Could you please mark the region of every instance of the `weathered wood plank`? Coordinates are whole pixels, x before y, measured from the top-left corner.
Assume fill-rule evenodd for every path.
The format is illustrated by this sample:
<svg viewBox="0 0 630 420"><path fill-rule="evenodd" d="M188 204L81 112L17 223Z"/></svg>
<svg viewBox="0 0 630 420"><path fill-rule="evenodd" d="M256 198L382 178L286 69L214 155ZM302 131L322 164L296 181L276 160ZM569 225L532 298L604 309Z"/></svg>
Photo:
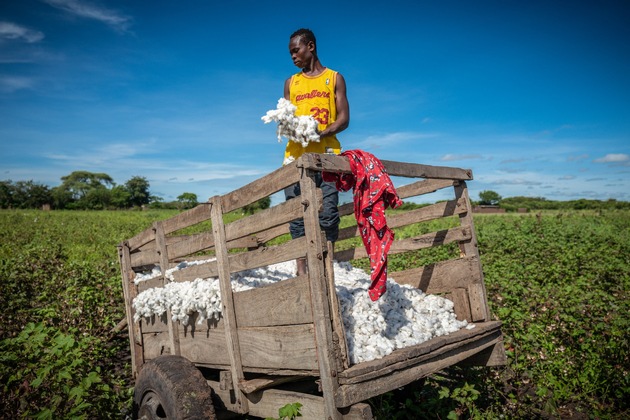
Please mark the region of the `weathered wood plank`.
<svg viewBox="0 0 630 420"><path fill-rule="evenodd" d="M134 252L142 246L150 242L155 240L155 233L152 228L148 228L126 241L130 250L130 252Z"/></svg>
<svg viewBox="0 0 630 420"><path fill-rule="evenodd" d="M239 328L239 334L244 368L251 367L277 369L295 369L312 370L318 368L314 330L313 324L301 324L299 325L292 325L268 327L261 327Z"/></svg>
<svg viewBox="0 0 630 420"><path fill-rule="evenodd" d="M174 243L168 247L170 260L174 260L180 258L202 251L212 250L214 247L214 240L212 236L212 232L204 232L199 234L191 235L186 239ZM254 247L258 245L257 241L255 237L243 237L232 240L227 240L226 244L227 250L242 248Z"/></svg>
<svg viewBox="0 0 630 420"><path fill-rule="evenodd" d="M247 394L250 394L254 392L269 388L286 383L302 380L304 376L264 376L266 377L257 378L246 380L240 383L239 384L240 389Z"/></svg>
<svg viewBox="0 0 630 420"><path fill-rule="evenodd" d="M425 180L417 181L411 184L401 186L395 188L400 199L404 199L416 196L434 192L440 189L453 186L457 182L450 179L443 180L441 179L427 179ZM354 202L350 202L339 206L339 212L340 216L346 216L354 213Z"/></svg>
<svg viewBox="0 0 630 420"><path fill-rule="evenodd" d="M135 275L130 266L129 246L126 242L118 246L118 254L121 271L121 277L123 289L123 295L125 302L125 308L128 327L128 334L131 350L131 360L132 374L134 378L138 375L139 369L144 362L142 336L140 328L138 324L133 322L134 311L132 304L133 300L137 295L137 290L133 282Z"/></svg>
<svg viewBox="0 0 630 420"><path fill-rule="evenodd" d="M475 339L468 339L445 347L442 351L433 353L419 364L411 365L404 363L398 369L387 375L379 375L374 379L355 384L340 385L336 395L336 405L341 406L347 406L382 394L401 387L459 362L499 342L501 338L500 330Z"/></svg>
<svg viewBox="0 0 630 420"><path fill-rule="evenodd" d="M254 234L260 232L285 224L294 219L302 217L303 210L303 206L298 198L284 202L268 209L256 213L245 218L234 221L226 226L226 239L231 240Z"/></svg>
<svg viewBox="0 0 630 420"><path fill-rule="evenodd" d="M340 384L359 383L364 380L374 378L381 374L391 372L391 367L400 363L426 355L432 358L432 353L437 352L448 345L483 336L496 331L500 332L501 322L497 321L477 323L473 329L462 329L450 334L434 338L430 340L420 344L396 350L383 358L357 364L338 374Z"/></svg>
<svg viewBox="0 0 630 420"><path fill-rule="evenodd" d="M275 284L234 293L234 301L237 325L241 328L246 327L256 327L305 324L312 324L313 320L310 299L310 290L307 276L301 276L295 278L279 282Z"/></svg>
<svg viewBox="0 0 630 420"><path fill-rule="evenodd" d="M398 195L400 199L404 199L421 195L432 193L441 189L453 186L457 181L450 179L425 179L401 186L397 186L396 189Z"/></svg>
<svg viewBox="0 0 630 420"><path fill-rule="evenodd" d="M147 280L145 280L141 282L136 286L138 291L138 293L140 293L148 289L155 287L163 287L164 283L164 280L162 276L160 276Z"/></svg>
<svg viewBox="0 0 630 420"><path fill-rule="evenodd" d="M507 357L503 339L499 340L493 347L489 347L459 363L460 366L505 366L507 363Z"/></svg>
<svg viewBox="0 0 630 420"><path fill-rule="evenodd" d="M162 221L164 232L166 235L179 230L202 222L210 219L210 214L211 204L207 202L205 203L201 203L195 207L178 214L166 220Z"/></svg>
<svg viewBox="0 0 630 420"><path fill-rule="evenodd" d="M314 336L314 328L312 324L293 325L269 327L239 328L240 354L244 369L251 367L259 369L285 369L314 371L318 367ZM181 355L196 363L215 365L224 365L229 368L231 357L226 342L225 328L216 328L203 331L185 332L180 328ZM148 360L160 355L168 346L168 332L143 333L145 341L151 343L151 349L147 348L144 353ZM238 383L232 385L238 387Z"/></svg>
<svg viewBox="0 0 630 420"><path fill-rule="evenodd" d="M333 334L333 340L334 346L339 354L337 358L341 363L337 370L347 369L349 366L349 354L340 304L336 291L334 269L334 262L332 258L334 251L333 242L327 241L327 252L325 258L325 268L328 287L329 304L331 309L331 314Z"/></svg>
<svg viewBox="0 0 630 420"><path fill-rule="evenodd" d="M392 243L389 254L394 254L417 250L436 246L445 245L449 243L462 241L470 238L470 229L462 227L453 228L429 233L413 238L397 240ZM368 256L364 246L335 252L335 260L340 261L349 261L354 259L365 258Z"/></svg>
<svg viewBox="0 0 630 420"><path fill-rule="evenodd" d="M323 260L323 242L319 223L318 206L318 196L313 171L306 171L306 176L300 180L301 198L309 203L304 212L304 221L307 255L308 277L310 281L311 298L315 331L316 349L323 395L324 396L325 419L338 420L342 417L334 403L334 397L338 384L336 378L338 369L343 365L338 359L334 351L332 333L332 324L328 299L327 285Z"/></svg>
<svg viewBox="0 0 630 420"><path fill-rule="evenodd" d="M451 292L451 299L454 304L454 311L459 321L468 320L466 321L471 322L472 317L471 316L470 306L467 291L467 289L463 288L454 288Z"/></svg>
<svg viewBox="0 0 630 420"><path fill-rule="evenodd" d="M278 226L259 233L255 235L258 244L261 245L266 243L280 236L290 233L288 224Z"/></svg>
<svg viewBox="0 0 630 420"><path fill-rule="evenodd" d="M247 395L249 402L249 415L259 418L273 418L278 416L278 408L290 403L299 402L303 405L300 410L302 417L306 419L325 419L324 402L323 397L306 393L275 389L264 389ZM344 420L372 420L373 418L370 406L364 403L359 403L347 408L340 409ZM233 406L229 390L220 390L220 382L208 380L209 385L228 410L233 410Z"/></svg>
<svg viewBox="0 0 630 420"><path fill-rule="evenodd" d="M282 244L265 247L261 247L251 251L246 251L236 254L229 254L228 257L232 273L267 266L305 256L304 238L299 238ZM192 265L173 272L174 281L181 282L194 280L198 278L210 278L218 276L218 270L216 261L212 261L204 264Z"/></svg>
<svg viewBox="0 0 630 420"><path fill-rule="evenodd" d="M459 215L461 226L469 229L471 233L470 239L465 241L461 241L459 245L461 252L467 256L474 256L478 258L479 270L482 278L480 284L482 285L484 298L482 302L478 302L483 305L482 309L485 314L484 320L490 320L491 318L489 307L487 302L485 286L483 279L483 273L479 256L478 243L474 226L472 211L470 211ZM466 182L462 181L455 186L455 196L459 199L465 200L467 204L467 208L472 209Z"/></svg>
<svg viewBox="0 0 630 420"><path fill-rule="evenodd" d="M393 229L402 227L413 224L437 219L463 213L467 211L465 200L461 199L442 202L401 213L393 214L387 216L387 225ZM338 241L358 236L360 235L358 226L352 226L340 229Z"/></svg>
<svg viewBox="0 0 630 420"><path fill-rule="evenodd" d="M476 257L462 258L442 261L425 266L397 272L390 272L387 276L401 284L406 284L422 290L428 294L437 294L447 292L457 287L466 287L470 284L480 282L481 278L478 268L479 266Z"/></svg>
<svg viewBox="0 0 630 420"><path fill-rule="evenodd" d="M297 170L295 162L284 166L257 180L223 196L222 195L223 211L226 213L250 204L284 189L286 187L299 181L301 173Z"/></svg>
<svg viewBox="0 0 630 420"><path fill-rule="evenodd" d="M132 268L154 265L155 264L159 264L159 255L156 249L146 249L146 250L139 252L134 253L130 255L130 264Z"/></svg>
<svg viewBox="0 0 630 420"><path fill-rule="evenodd" d="M166 272L169 268L168 253L165 241L165 234L162 221L154 222L154 227L157 247L160 258L160 266L162 275L160 279L163 279L163 287L166 283ZM170 346L170 354L180 355L180 345L178 328L179 324L173 321L172 322L171 311L167 308L167 317Z"/></svg>
<svg viewBox="0 0 630 420"><path fill-rule="evenodd" d="M214 237L218 274L220 287L222 307L222 314L225 324L225 336L230 362L230 370L233 381L233 386L236 391L239 408L238 413L244 413L248 412L247 401L243 392L238 389L238 382L244 380L244 374L242 365L241 350L237 327L230 273L230 265L226 241L225 227L223 221L223 210L222 199L219 195L211 199L212 206L211 211L212 230Z"/></svg>
<svg viewBox="0 0 630 420"><path fill-rule="evenodd" d="M302 237L277 245L261 247L255 250L232 255L230 253L230 265L232 272L239 272L249 269L263 267L278 263L292 260L304 256L306 252L306 239Z"/></svg>
<svg viewBox="0 0 630 420"><path fill-rule="evenodd" d="M426 165L420 164L381 160L381 162L390 176L395 176L419 178L452 179L450 180L472 180L472 171L469 169L463 169L450 167ZM297 166L306 169L319 171L338 172L350 173L350 166L346 157L329 154L320 154L308 153L301 156L298 160Z"/></svg>
<svg viewBox="0 0 630 420"><path fill-rule="evenodd" d="M472 322L479 322L485 320L486 315L485 311L486 307L485 306L483 285L479 282L472 283L467 286L469 302L470 303L471 317Z"/></svg>

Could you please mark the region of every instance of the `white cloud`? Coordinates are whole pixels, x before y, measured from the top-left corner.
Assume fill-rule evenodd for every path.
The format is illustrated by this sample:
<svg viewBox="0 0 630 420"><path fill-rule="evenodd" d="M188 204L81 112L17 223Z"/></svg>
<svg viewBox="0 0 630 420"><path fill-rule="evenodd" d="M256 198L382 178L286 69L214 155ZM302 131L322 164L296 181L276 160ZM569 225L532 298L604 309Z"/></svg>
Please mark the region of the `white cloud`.
<svg viewBox="0 0 630 420"><path fill-rule="evenodd" d="M34 43L40 41L44 38L44 34L39 31L30 29L11 22L2 21L0 24L0 38L3 38L13 40L19 40L24 41L28 43Z"/></svg>
<svg viewBox="0 0 630 420"><path fill-rule="evenodd" d="M477 154L446 154L440 158L440 161L451 161L472 160L480 160L484 158L481 155Z"/></svg>
<svg viewBox="0 0 630 420"><path fill-rule="evenodd" d="M517 163L521 163L527 160L528 159L522 158L513 158L511 159L505 159L500 162L500 164Z"/></svg>
<svg viewBox="0 0 630 420"><path fill-rule="evenodd" d="M117 30L124 31L127 29L131 22L131 18L116 11L104 8L85 2L81 2L77 0L42 0L46 3L54 7L65 11L71 14L84 18L93 19L106 24Z"/></svg>
<svg viewBox="0 0 630 420"><path fill-rule="evenodd" d="M622 164L626 164L630 162L630 155L626 154L618 153L620 154L608 154L601 158L595 159L594 162L599 163L607 163Z"/></svg>
<svg viewBox="0 0 630 420"><path fill-rule="evenodd" d="M570 162L574 161L578 161L590 158L588 154L583 154L581 155L573 156L569 156L566 160Z"/></svg>
<svg viewBox="0 0 630 420"><path fill-rule="evenodd" d="M429 139L438 137L439 135L435 133L402 132L394 132L381 135L375 135L369 136L363 140L358 142L353 142L341 141L345 149L352 149L356 148L361 149L378 149L382 147L391 147L391 146L411 141Z"/></svg>
<svg viewBox="0 0 630 420"><path fill-rule="evenodd" d="M0 92L9 93L24 89L30 89L34 83L33 79L25 77L15 76L0 76Z"/></svg>

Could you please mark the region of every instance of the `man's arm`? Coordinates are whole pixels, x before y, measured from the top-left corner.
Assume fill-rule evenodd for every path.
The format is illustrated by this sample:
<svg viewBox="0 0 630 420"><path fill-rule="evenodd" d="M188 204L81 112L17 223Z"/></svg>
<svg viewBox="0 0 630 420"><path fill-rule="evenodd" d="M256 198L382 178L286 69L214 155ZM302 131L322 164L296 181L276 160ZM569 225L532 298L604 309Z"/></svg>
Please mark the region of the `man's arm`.
<svg viewBox="0 0 630 420"><path fill-rule="evenodd" d="M285 81L284 88L284 97L286 100L290 100L290 85L292 77L290 77Z"/></svg>
<svg viewBox="0 0 630 420"><path fill-rule="evenodd" d="M330 125L320 133L321 137L334 135L343 131L349 126L350 115L349 114L349 105L346 93L346 85L344 77L339 72L337 75L335 89L335 98L337 114L337 118L335 122ZM288 95L288 84L285 84L285 95Z"/></svg>

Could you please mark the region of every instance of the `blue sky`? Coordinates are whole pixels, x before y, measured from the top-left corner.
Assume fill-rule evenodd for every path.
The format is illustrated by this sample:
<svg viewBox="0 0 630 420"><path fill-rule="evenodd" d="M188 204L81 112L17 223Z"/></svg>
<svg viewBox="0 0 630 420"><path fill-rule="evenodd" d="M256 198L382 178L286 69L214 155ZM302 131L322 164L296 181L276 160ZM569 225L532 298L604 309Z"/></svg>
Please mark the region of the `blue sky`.
<svg viewBox="0 0 630 420"><path fill-rule="evenodd" d="M288 55L288 37L296 28L309 27L316 33L321 63L341 72L347 81L351 115L350 127L339 136L344 150L363 149L385 159L473 169L475 180L469 183L473 200L484 190L494 190L504 197L521 195L561 200L584 198L630 201L630 3L623 1L400 1L319 3L272 1L1 0L0 11L0 180L33 180L53 187L60 184L60 178L76 170L107 173L120 185L136 175L148 178L151 192L169 202L184 192L194 192L201 201L246 184L281 166L284 144L277 142L274 125L265 125L260 119L280 99L284 80L297 70Z"/></svg>

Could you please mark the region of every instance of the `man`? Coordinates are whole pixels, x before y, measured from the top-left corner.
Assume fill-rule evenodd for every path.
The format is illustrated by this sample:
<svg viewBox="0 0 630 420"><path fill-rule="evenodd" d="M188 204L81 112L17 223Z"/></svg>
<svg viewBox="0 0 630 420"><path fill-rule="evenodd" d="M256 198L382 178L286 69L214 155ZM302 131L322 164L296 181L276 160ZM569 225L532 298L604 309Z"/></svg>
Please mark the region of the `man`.
<svg viewBox="0 0 630 420"><path fill-rule="evenodd" d="M349 124L349 105L347 97L345 80L341 74L323 66L318 58L315 34L310 29L299 29L290 36L289 50L293 63L302 70L287 79L284 86L284 98L291 101L297 108L296 115L312 115L318 123L320 142L310 142L305 148L299 143L288 141L285 152L284 164L290 163L305 153L341 153L341 146L336 135L347 128ZM339 224L338 201L338 193L333 183L323 182L319 172L315 182L323 194L323 209L320 215L320 226L326 233L327 240L333 242L337 241ZM304 224L302 219L290 223L290 231L293 239L304 236ZM300 196L299 183L285 189L286 200ZM304 274L306 270L306 259L297 259L297 275Z"/></svg>

